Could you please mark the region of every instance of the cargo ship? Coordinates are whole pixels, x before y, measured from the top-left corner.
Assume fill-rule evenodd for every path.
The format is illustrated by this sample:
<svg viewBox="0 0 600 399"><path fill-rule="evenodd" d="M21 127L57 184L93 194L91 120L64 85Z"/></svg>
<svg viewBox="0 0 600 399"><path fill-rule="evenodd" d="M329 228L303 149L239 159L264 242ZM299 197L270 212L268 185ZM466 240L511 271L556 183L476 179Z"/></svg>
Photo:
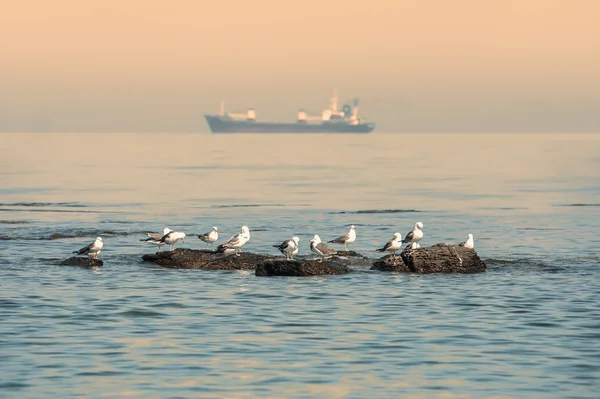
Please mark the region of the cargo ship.
<svg viewBox="0 0 600 399"><path fill-rule="evenodd" d="M356 98L347 103L343 104L341 110L338 110L338 104L337 91L334 91L329 106L322 111L321 115L311 115L304 109L298 110L296 121L287 122L265 121L257 120L255 108L250 108L244 113L226 113L224 104L222 100L219 114L208 114L204 115L212 133L355 133L364 134L372 132L375 128L375 123L371 123L358 116L358 108L359 100Z"/></svg>

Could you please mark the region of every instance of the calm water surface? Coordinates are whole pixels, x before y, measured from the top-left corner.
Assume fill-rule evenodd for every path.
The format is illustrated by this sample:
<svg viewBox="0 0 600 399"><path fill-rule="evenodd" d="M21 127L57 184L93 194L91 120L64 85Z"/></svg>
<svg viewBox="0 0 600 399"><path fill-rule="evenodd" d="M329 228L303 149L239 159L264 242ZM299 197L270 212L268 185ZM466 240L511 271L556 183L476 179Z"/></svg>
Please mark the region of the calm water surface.
<svg viewBox="0 0 600 399"><path fill-rule="evenodd" d="M0 398L70 398L91 397L175 398L192 397L215 398L599 398L600 388L600 135L487 134L374 134L362 136L308 135L100 134L0 134ZM488 262L488 272L475 275L411 275L370 272L368 263L348 275L310 278L258 278L251 272L167 270L141 262L141 255L155 251L139 241L146 233L167 227L187 232L188 239L177 247L200 248L205 244L191 235L219 226L223 240L248 224L252 237L244 250L276 255L272 245L297 234L303 254L308 255L308 241L314 233L331 240L356 224L358 238L352 248L369 257L398 230L404 235L417 220L425 225L424 245L463 241L473 232L478 254ZM104 238L102 270L89 270L55 265L98 235Z"/></svg>

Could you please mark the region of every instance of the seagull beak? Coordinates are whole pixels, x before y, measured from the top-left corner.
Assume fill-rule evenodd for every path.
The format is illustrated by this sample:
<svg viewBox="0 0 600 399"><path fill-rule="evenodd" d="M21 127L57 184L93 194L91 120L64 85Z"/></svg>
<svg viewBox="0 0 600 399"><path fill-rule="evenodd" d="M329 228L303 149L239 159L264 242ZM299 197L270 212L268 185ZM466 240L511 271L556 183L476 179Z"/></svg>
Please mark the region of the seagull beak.
<svg viewBox="0 0 600 399"><path fill-rule="evenodd" d="M186 242L185 241L183 237L182 239L182 243Z"/></svg>

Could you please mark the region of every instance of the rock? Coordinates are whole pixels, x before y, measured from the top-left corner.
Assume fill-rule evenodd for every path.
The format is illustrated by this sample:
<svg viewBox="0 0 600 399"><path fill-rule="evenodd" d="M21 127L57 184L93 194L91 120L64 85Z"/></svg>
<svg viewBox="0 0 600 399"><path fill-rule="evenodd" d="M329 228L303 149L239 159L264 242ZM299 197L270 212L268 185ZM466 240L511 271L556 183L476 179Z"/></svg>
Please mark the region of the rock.
<svg viewBox="0 0 600 399"><path fill-rule="evenodd" d="M342 257L352 257L356 258L367 259L366 257L361 254L351 250L347 251L337 251L335 255L335 256Z"/></svg>
<svg viewBox="0 0 600 399"><path fill-rule="evenodd" d="M404 264L411 272L424 274L429 273L472 273L485 272L486 268L486 264L481 260L474 249L452 245L437 245L430 247L425 247L413 249L405 249L400 255Z"/></svg>
<svg viewBox="0 0 600 399"><path fill-rule="evenodd" d="M401 256L397 255L393 258L391 255L387 255L375 261L374 262L370 270L376 270L390 272L411 272L411 270L406 266L402 260Z"/></svg>
<svg viewBox="0 0 600 399"><path fill-rule="evenodd" d="M330 275L338 275L350 272L347 266L326 260L322 262L314 260L298 260L268 259L258 264L256 268L255 276L307 276Z"/></svg>
<svg viewBox="0 0 600 399"><path fill-rule="evenodd" d="M59 263L59 265L68 266L77 266L87 268L92 268L99 267L103 266L103 261L99 259L95 259L80 257L72 257Z"/></svg>
<svg viewBox="0 0 600 399"><path fill-rule="evenodd" d="M244 252L238 256L219 253L204 249L202 250L196 250L184 248L178 248L173 251L163 251L152 254L147 254L142 256L143 260L168 268L181 269L231 270L255 269L257 264L269 258L268 256Z"/></svg>

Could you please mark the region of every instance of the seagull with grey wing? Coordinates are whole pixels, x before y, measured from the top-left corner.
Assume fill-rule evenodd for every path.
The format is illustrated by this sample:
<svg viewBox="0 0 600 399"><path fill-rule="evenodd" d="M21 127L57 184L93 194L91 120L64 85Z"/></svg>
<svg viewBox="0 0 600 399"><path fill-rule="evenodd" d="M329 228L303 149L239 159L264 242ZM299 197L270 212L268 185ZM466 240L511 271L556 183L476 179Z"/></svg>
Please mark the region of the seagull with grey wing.
<svg viewBox="0 0 600 399"><path fill-rule="evenodd" d="M411 249L420 248L420 246L418 242L423 238L424 234L422 230L423 228L423 223L421 222L417 222L414 226L413 230L408 233L405 237L402 243L411 243Z"/></svg>
<svg viewBox="0 0 600 399"><path fill-rule="evenodd" d="M348 244L349 244L353 243L356 239L356 235L355 226L351 224L349 231L345 234L333 240L329 241L329 243L343 244L345 247L346 253L348 250Z"/></svg>
<svg viewBox="0 0 600 399"><path fill-rule="evenodd" d="M213 226L211 231L210 232L198 235L198 238L206 243L208 248L209 243L212 247L214 244L218 239L218 230L216 226Z"/></svg>
<svg viewBox="0 0 600 399"><path fill-rule="evenodd" d="M377 251L382 252L390 252L395 259L396 255L396 251L397 251L401 248L402 244L401 233L398 232L394 233L393 238L388 241L382 248L378 249L377 250Z"/></svg>
<svg viewBox="0 0 600 399"><path fill-rule="evenodd" d="M217 252L227 253L226 252L231 249L235 249L236 253L235 254L236 256L240 256L239 252L241 252L240 248L248 242L250 238L249 230L247 226L242 226L241 232L233 236L226 242L218 246Z"/></svg>
<svg viewBox="0 0 600 399"><path fill-rule="evenodd" d="M151 243L158 245L160 250L160 246L165 244L169 245L170 252L174 250L174 245L180 238L183 244L184 243L185 233L172 230L165 234L158 240L151 238L145 241Z"/></svg>
<svg viewBox="0 0 600 399"><path fill-rule="evenodd" d="M463 246L467 248L474 249L474 241L473 234L468 234L468 239L464 242L460 244L459 245L459 246Z"/></svg>
<svg viewBox="0 0 600 399"><path fill-rule="evenodd" d="M149 238L145 239L140 239L140 241L153 244L158 245L160 252L160 247L166 243L160 239L170 232L174 231L169 228L165 227L162 234L160 233L147 233L147 234Z"/></svg>
<svg viewBox="0 0 600 399"><path fill-rule="evenodd" d="M94 242L93 242L77 251L72 251L78 255L88 255L89 258L93 259L97 259L99 254L101 251L103 247L103 240L101 237L97 237Z"/></svg>
<svg viewBox="0 0 600 399"><path fill-rule="evenodd" d="M310 240L310 247L311 251L320 257L321 263L325 257L335 255L337 251L323 243L318 235L314 235L313 239Z"/></svg>
<svg viewBox="0 0 600 399"><path fill-rule="evenodd" d="M281 253L285 255L287 260L293 260L293 256L297 254L299 250L299 246L298 245L299 241L299 237L294 237L287 240L278 245L273 245L273 247L277 248Z"/></svg>

